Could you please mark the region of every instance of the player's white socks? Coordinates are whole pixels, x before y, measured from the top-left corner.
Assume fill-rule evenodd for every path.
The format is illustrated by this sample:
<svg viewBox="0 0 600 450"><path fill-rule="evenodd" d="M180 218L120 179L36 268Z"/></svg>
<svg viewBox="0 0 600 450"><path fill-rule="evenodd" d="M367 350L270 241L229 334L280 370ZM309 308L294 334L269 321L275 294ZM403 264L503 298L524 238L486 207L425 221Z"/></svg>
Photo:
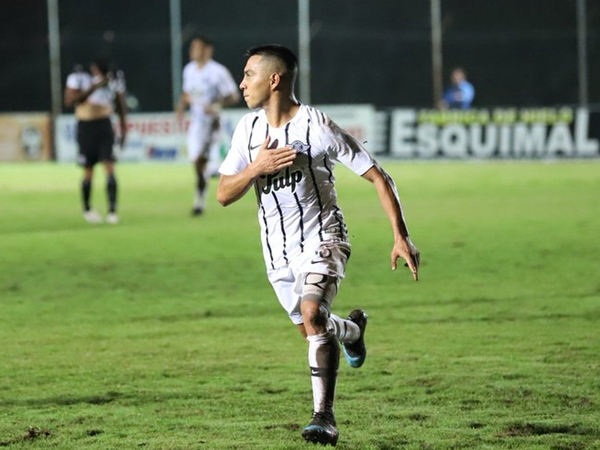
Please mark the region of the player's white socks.
<svg viewBox="0 0 600 450"><path fill-rule="evenodd" d="M308 336L309 345L308 350L308 359L311 372L311 379L315 412L329 412L333 413L333 409L337 376L339 366L340 350L338 342L334 334L328 331L327 333L319 335Z"/></svg>
<svg viewBox="0 0 600 450"><path fill-rule="evenodd" d="M330 314L330 315L327 327L328 331L332 331L335 335L338 341L343 344L347 344L355 342L360 336L360 330L359 326L355 323L349 320L343 319L338 316L334 314Z"/></svg>
<svg viewBox="0 0 600 450"><path fill-rule="evenodd" d="M203 190L197 189L196 188L194 202L194 207L199 208L203 210L205 209L206 197L208 189L208 186L205 186Z"/></svg>

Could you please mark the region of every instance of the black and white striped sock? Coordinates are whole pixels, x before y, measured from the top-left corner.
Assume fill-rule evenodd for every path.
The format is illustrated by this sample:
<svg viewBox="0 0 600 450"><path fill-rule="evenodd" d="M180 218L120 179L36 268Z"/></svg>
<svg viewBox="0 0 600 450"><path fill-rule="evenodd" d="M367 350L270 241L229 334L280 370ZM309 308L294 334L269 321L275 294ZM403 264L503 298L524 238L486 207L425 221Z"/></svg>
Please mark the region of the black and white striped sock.
<svg viewBox="0 0 600 450"><path fill-rule="evenodd" d="M343 344L347 344L355 342L360 336L360 330L359 326L355 323L349 320L340 318L340 317L334 314L330 314L330 315L327 327L329 331L332 331L335 335L338 341Z"/></svg>

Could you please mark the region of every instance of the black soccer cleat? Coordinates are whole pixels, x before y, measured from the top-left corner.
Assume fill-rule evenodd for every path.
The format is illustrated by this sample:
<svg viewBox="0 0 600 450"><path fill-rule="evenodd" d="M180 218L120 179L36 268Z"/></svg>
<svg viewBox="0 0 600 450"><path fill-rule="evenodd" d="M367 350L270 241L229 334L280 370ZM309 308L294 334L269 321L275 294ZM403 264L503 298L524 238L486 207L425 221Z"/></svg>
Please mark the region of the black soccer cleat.
<svg viewBox="0 0 600 450"><path fill-rule="evenodd" d="M204 211L203 208L199 207L200 206L196 206L192 209L191 214L194 217L200 216L202 215Z"/></svg>
<svg viewBox="0 0 600 450"><path fill-rule="evenodd" d="M336 446L338 440L339 434L333 414L328 412L320 413L322 412L313 412L311 423L305 427L302 433L302 437L308 442L317 443L324 445L329 445Z"/></svg>
<svg viewBox="0 0 600 450"><path fill-rule="evenodd" d="M362 309L356 309L349 314L348 319L358 325L360 329L360 336L355 342L348 344L344 344L343 347L344 355L347 362L352 368L358 368L362 366L367 356L367 351L364 338L368 316Z"/></svg>

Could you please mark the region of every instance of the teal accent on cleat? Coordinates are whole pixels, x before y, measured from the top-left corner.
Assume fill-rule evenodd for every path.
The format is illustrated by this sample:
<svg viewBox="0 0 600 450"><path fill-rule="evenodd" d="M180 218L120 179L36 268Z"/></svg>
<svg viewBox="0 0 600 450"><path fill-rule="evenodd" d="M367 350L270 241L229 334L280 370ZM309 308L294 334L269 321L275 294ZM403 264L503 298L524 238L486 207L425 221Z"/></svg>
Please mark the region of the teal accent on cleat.
<svg viewBox="0 0 600 450"><path fill-rule="evenodd" d="M368 316L362 309L356 309L349 314L348 319L358 325L360 330L360 336L355 342L343 345L343 350L346 361L352 368L358 368L363 365L367 355L367 351L364 339L365 332L367 324Z"/></svg>
<svg viewBox="0 0 600 450"><path fill-rule="evenodd" d="M302 433L302 437L308 442L317 443L324 445L329 445L336 446L339 437L339 433L337 429L335 419L332 413L327 413L313 412L311 423L305 427Z"/></svg>

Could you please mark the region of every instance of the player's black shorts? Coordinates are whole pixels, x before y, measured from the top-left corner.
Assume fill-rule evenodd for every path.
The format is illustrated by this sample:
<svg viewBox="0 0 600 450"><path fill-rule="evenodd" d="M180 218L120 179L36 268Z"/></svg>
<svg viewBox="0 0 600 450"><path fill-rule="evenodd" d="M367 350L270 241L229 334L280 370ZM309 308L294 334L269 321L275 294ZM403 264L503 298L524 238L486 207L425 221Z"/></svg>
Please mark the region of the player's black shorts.
<svg viewBox="0 0 600 450"><path fill-rule="evenodd" d="M78 163L85 168L93 167L97 162L114 161L113 146L115 139L114 133L111 122L109 118L86 121L78 121L77 126L77 139L79 147L79 156Z"/></svg>

